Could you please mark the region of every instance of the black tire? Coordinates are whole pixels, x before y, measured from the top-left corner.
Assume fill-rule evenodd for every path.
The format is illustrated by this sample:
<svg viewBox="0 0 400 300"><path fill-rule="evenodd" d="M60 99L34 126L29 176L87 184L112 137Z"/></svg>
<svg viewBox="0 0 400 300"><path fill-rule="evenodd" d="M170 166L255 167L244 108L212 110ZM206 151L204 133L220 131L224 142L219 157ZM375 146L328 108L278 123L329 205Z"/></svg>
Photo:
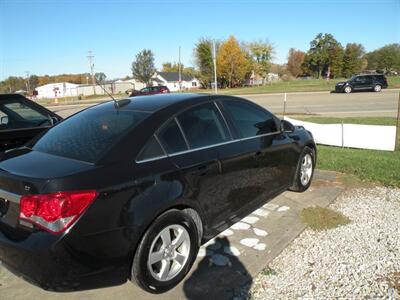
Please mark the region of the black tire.
<svg viewBox="0 0 400 300"><path fill-rule="evenodd" d="M347 86L343 89L344 93L348 93L347 94L352 92L353 90L354 89L350 86Z"/></svg>
<svg viewBox="0 0 400 300"><path fill-rule="evenodd" d="M166 292L174 287L183 279L190 269L197 256L199 245L198 231L194 220L187 214L179 210L170 210L159 216L150 226L143 236L134 256L131 272L131 281L146 291L155 294ZM189 235L190 241L190 248L188 257L181 270L171 279L167 281L163 281L159 280L153 276L148 265L148 260L153 242L157 237L161 231L169 226L174 226L176 225L182 226L186 230Z"/></svg>
<svg viewBox="0 0 400 300"><path fill-rule="evenodd" d="M375 92L381 92L382 88L383 87L379 84L376 84L373 89Z"/></svg>
<svg viewBox="0 0 400 300"><path fill-rule="evenodd" d="M295 192L303 192L307 190L311 184L314 173L315 165L316 161L315 156L315 151L311 148L307 146L305 146L299 158L296 170L295 175L292 186L288 189ZM302 180L301 179L301 167L304 159L307 155L311 155L312 169L311 167L312 172L307 183L308 184L303 184Z"/></svg>

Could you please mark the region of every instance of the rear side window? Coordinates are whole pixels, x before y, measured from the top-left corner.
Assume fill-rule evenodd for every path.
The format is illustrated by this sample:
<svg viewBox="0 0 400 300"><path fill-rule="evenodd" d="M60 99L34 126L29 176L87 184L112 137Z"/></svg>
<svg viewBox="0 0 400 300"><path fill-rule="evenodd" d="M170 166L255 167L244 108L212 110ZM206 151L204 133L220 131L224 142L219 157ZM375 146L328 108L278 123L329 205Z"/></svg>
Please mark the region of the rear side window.
<svg viewBox="0 0 400 300"><path fill-rule="evenodd" d="M165 155L163 150L156 138L153 135L151 138L146 144L138 156L137 159L139 161L155 158L161 157Z"/></svg>
<svg viewBox="0 0 400 300"><path fill-rule="evenodd" d="M245 102L237 101L225 100L223 103L225 107L230 114L233 122L236 128L239 132L242 138L245 138L278 131L276 123L272 115L264 110L260 109L253 105Z"/></svg>
<svg viewBox="0 0 400 300"><path fill-rule="evenodd" d="M187 150L187 146L183 136L174 118L169 123L164 126L157 135L164 148L168 154L171 154Z"/></svg>
<svg viewBox="0 0 400 300"><path fill-rule="evenodd" d="M206 104L197 106L184 112L178 116L178 118L191 149L212 145L230 140L228 131L219 112L213 103L208 103Z"/></svg>
<svg viewBox="0 0 400 300"><path fill-rule="evenodd" d="M65 120L51 129L37 141L33 148L34 150L60 156L89 162L93 163L99 160L105 153L111 147L130 130L151 114L147 112L119 109L115 109L113 104L107 104L109 107L101 109L97 108L88 109L73 116Z"/></svg>

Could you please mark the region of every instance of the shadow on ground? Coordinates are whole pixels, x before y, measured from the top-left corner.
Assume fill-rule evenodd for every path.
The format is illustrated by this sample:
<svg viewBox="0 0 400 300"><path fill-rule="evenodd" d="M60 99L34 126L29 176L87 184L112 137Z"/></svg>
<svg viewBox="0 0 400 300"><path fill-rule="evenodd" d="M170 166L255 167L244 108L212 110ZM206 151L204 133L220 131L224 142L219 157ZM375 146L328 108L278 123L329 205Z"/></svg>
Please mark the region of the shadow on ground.
<svg viewBox="0 0 400 300"><path fill-rule="evenodd" d="M252 277L249 273L244 265L237 256L229 255L226 253L230 247L230 241L225 237L221 238L219 237L215 239L215 243L210 245L206 249L207 255L200 261L197 267L185 281L183 287L184 294L187 299L231 299L240 292L241 295L246 296L249 291L245 288L251 286L252 281Z"/></svg>

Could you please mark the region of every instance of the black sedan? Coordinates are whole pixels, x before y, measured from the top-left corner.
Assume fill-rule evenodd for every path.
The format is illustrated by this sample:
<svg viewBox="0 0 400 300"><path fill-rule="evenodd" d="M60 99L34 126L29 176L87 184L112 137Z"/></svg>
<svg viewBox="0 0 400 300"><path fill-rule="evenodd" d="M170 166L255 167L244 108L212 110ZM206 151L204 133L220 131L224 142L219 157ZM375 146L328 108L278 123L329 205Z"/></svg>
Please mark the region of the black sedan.
<svg viewBox="0 0 400 300"><path fill-rule="evenodd" d="M316 160L316 147L311 134L302 127L295 127L286 121L282 121L260 106L241 98L191 94L167 94L112 101L89 108L66 119L24 147L7 152L0 163L0 259L7 268L34 284L48 290L58 291L81 290L121 284L130 280L151 293L159 293L169 290L182 280L194 262L200 245L224 230L261 205L287 189L300 192L305 191L310 185Z"/></svg>
<svg viewBox="0 0 400 300"><path fill-rule="evenodd" d="M33 138L62 120L61 117L36 103L18 94L0 94L0 152L3 151L21 146Z"/></svg>

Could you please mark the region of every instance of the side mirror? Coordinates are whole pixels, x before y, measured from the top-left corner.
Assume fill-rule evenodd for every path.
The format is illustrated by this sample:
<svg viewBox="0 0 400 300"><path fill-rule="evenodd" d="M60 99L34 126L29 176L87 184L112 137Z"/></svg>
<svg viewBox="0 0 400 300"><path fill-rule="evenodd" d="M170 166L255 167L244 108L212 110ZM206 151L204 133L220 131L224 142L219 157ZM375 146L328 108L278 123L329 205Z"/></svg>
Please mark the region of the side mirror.
<svg viewBox="0 0 400 300"><path fill-rule="evenodd" d="M282 132L286 132L291 133L295 131L295 128L293 124L286 120L282 120L281 123L281 130Z"/></svg>
<svg viewBox="0 0 400 300"><path fill-rule="evenodd" d="M8 116L2 116L0 120L1 125L7 125L9 122Z"/></svg>

